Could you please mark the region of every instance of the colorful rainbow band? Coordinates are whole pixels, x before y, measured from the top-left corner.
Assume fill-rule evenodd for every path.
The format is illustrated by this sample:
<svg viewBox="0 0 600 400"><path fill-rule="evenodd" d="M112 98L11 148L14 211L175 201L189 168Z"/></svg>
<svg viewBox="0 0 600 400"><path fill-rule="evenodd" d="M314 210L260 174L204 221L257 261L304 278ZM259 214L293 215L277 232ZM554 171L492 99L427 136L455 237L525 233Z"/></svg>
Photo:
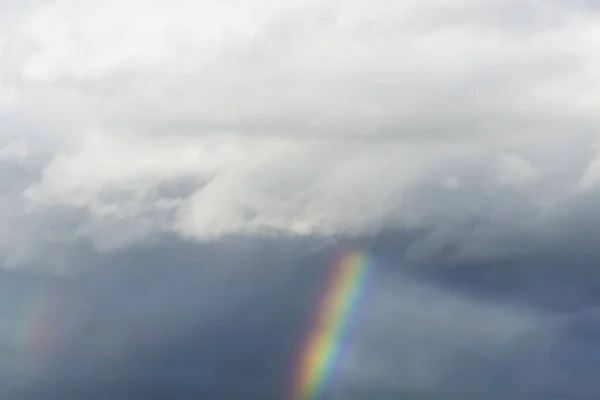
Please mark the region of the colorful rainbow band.
<svg viewBox="0 0 600 400"><path fill-rule="evenodd" d="M316 400L321 398L325 392L326 386L331 380L331 375L342 350L343 336L363 289L368 265L366 254L362 252L351 252L342 256L335 265L330 282L318 310L315 322L302 350L300 359L295 372L291 400Z"/></svg>

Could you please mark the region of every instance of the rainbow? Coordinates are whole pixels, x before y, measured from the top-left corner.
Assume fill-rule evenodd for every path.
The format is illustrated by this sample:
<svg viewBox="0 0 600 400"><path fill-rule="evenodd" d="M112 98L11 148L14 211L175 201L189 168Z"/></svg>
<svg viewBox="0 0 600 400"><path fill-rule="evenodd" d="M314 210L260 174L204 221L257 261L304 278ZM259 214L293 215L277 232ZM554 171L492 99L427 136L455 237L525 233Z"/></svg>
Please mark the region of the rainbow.
<svg viewBox="0 0 600 400"><path fill-rule="evenodd" d="M2 361L10 362L11 370L16 373L31 373L35 368L51 351L58 338L58 327L62 325L61 298L56 290L51 290L47 285L32 282L31 286L9 299L3 311L3 318L0 333L0 340L9 348L14 359Z"/></svg>
<svg viewBox="0 0 600 400"><path fill-rule="evenodd" d="M51 367L53 360L69 347L69 343L79 334L78 329L81 315L77 305L69 301L69 287L56 280L33 282L13 296L0 308L0 351L5 346L7 350L0 360L0 372L1 374L3 365L15 376L30 376L47 373L46 369ZM101 354L104 359L118 359L129 348L152 336L145 327L143 318L120 319L121 324L115 328L102 331L99 335L87 338L91 354ZM3 378L0 374L0 388ZM4 398L1 392L0 398Z"/></svg>
<svg viewBox="0 0 600 400"><path fill-rule="evenodd" d="M367 253L354 251L343 254L334 265L331 277L323 298L320 303L313 326L301 351L294 373L292 388L291 400L314 400L321 399L325 392L326 386L331 380L331 375L341 353L343 337L363 291L369 265Z"/></svg>

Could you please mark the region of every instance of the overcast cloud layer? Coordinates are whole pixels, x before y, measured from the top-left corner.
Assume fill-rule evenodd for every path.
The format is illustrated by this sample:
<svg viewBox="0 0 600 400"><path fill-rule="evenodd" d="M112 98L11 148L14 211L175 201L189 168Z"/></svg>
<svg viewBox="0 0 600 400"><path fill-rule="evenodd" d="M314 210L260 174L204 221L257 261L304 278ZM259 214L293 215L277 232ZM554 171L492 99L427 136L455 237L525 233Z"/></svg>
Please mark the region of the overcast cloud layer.
<svg viewBox="0 0 600 400"><path fill-rule="evenodd" d="M492 398L597 399L600 389L593 379L600 374L600 316L586 313L599 304L600 163L600 7L592 0L244 0L130 0L124 1L0 0L0 397L19 400L140 399L184 398L280 400L288 393L293 361L338 246L369 251L375 271L333 394L345 400L394 399L408 394L481 399ZM39 295L56 308L42 352L28 353L15 337L22 304Z"/></svg>

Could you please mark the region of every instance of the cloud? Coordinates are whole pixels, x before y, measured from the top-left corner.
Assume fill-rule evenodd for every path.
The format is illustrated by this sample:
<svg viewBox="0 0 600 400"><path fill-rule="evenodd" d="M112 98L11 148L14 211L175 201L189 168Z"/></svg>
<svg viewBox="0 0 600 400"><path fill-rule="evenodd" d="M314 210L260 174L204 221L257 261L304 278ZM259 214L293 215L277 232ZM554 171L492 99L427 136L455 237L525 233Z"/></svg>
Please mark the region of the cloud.
<svg viewBox="0 0 600 400"><path fill-rule="evenodd" d="M491 391L510 399L526 389L550 388L564 398L578 398L579 391L599 392L572 364L555 372L541 368L595 352L598 346L560 332L572 313L598 304L598 212L600 72L598 6L592 1L434 0L403 2L380 0L217 1L163 0L85 3L72 0L0 2L0 387L16 400L87 398L232 398L280 398L289 390L287 378L337 245L367 249L378 263L371 293L360 312L338 383L349 399L397 397L408 392L438 391L431 396L459 392L482 398ZM44 352L26 352L13 335L22 305L37 294L57 307ZM24 358L39 368L40 376L22 366ZM598 363L585 357L587 371L597 373Z"/></svg>
<svg viewBox="0 0 600 400"><path fill-rule="evenodd" d="M27 271L0 271L0 355L0 389L5 399L16 400L103 398L127 399L134 394L157 398L211 398L278 399L288 395L296 360L320 299L332 259L341 249L334 245L311 253L312 243L301 239L241 239L217 240L203 244L164 239L154 245L105 254L82 253L85 266L63 276ZM500 299L457 289L456 285L407 276L400 259L390 259L385 237L378 237L369 252L371 268L363 301L359 302L330 385L342 395L351 399L406 395L446 398L451 394L464 398L530 398L548 389L578 399L582 381L597 394L596 378L599 365L593 354L599 345L579 335L598 321L593 312L559 312L554 308L528 305L511 297ZM411 241L394 235L394 245L408 245ZM591 279L591 275L578 275L577 281ZM583 356L572 350L574 345L585 352ZM559 261L546 269L558 271ZM587 375L578 372L584 365Z"/></svg>
<svg viewBox="0 0 600 400"><path fill-rule="evenodd" d="M12 142L0 149L0 160L21 159L26 156L27 156L28 152L27 146L22 142Z"/></svg>
<svg viewBox="0 0 600 400"><path fill-rule="evenodd" d="M233 234L365 235L389 226L406 227L432 220L444 201L424 207L411 201L426 183L432 189L441 182L450 182L465 211L454 217L460 220L476 212L473 198L511 190L535 213L548 211L577 195L594 181L594 163L578 157L595 141L600 67L593 44L599 39L596 10L585 2L428 1L424 2L357 1L235 2L109 2L84 6L72 1L2 3L0 117L9 123L6 137L28 151L19 155L40 170L23 185L20 221L46 219L48 213L73 215L67 223L72 241L90 241L99 249L115 249L167 232L201 240ZM466 195L464 185L477 170L488 171ZM30 243L27 248L43 247L43 243Z"/></svg>
<svg viewBox="0 0 600 400"><path fill-rule="evenodd" d="M432 396L461 395L470 398L486 398L508 393L519 396L523 390L518 381L507 375L506 367L519 371L512 371L516 377L536 362L536 356L540 358L547 346L543 331L550 337L554 329L552 318L540 312L493 302L487 303L415 281L407 280L401 276L386 273L373 284L376 289L362 306L361 322L354 335L353 346L348 348L340 380L342 396L349 398L366 398L368 393L388 392L392 395L425 394ZM532 387L528 389L532 395L541 389ZM528 340L536 344L519 347Z"/></svg>
<svg viewBox="0 0 600 400"><path fill-rule="evenodd" d="M298 240L230 240L201 245L163 239L151 247L125 250L107 255L82 254L86 265L63 276L27 271L0 271L0 310L0 391L4 398L29 400L88 397L93 398L125 398L146 393L157 398L227 397L232 398L281 398L287 392L293 363L311 317L326 270L322 268L325 255L306 256L311 244Z"/></svg>

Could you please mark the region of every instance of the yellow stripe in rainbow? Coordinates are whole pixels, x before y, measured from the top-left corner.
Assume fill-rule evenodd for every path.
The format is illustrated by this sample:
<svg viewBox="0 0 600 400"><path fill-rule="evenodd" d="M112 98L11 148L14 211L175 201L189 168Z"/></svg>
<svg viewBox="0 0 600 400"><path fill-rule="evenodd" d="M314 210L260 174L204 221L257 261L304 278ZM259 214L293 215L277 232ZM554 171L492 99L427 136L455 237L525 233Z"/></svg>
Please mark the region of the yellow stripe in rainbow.
<svg viewBox="0 0 600 400"><path fill-rule="evenodd" d="M292 400L316 400L321 397L333 371L337 359L341 350L343 336L362 290L368 268L367 255L363 252L350 252L342 256L335 265L330 282L326 290L324 298L320 303L315 322L300 355L300 359L295 371L292 392Z"/></svg>

